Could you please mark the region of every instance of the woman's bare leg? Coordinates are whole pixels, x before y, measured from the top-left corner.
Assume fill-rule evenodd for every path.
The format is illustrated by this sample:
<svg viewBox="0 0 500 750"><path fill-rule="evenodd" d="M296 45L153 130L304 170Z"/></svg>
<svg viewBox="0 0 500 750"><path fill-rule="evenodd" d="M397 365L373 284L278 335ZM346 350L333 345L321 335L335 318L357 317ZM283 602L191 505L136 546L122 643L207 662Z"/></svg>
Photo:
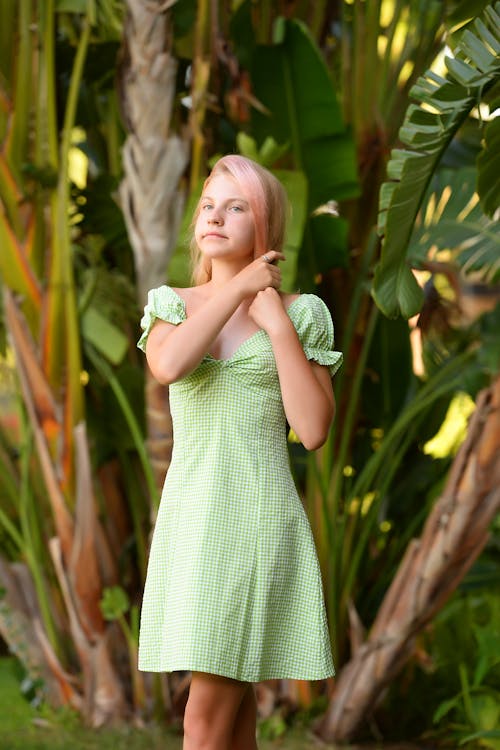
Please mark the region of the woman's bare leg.
<svg viewBox="0 0 500 750"><path fill-rule="evenodd" d="M256 733L257 708L254 688L253 685L248 685L240 705L235 721L231 746L231 750L257 750Z"/></svg>
<svg viewBox="0 0 500 750"><path fill-rule="evenodd" d="M248 684L216 675L194 672L192 678L189 695L184 717L184 737L183 750L231 750L231 744L237 716L245 694L248 688Z"/></svg>

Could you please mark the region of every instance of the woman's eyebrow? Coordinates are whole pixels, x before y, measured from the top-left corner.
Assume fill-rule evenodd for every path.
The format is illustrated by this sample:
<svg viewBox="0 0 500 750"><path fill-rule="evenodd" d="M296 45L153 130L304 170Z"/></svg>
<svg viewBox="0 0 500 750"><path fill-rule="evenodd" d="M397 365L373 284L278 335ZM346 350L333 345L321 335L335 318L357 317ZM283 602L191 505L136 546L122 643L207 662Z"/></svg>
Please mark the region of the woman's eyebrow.
<svg viewBox="0 0 500 750"><path fill-rule="evenodd" d="M236 196L234 197L227 198L225 202L228 202L237 201L244 204L249 205L247 200L241 197ZM205 195L204 194L201 198L202 202L204 200L208 200L212 201L214 200L211 196Z"/></svg>

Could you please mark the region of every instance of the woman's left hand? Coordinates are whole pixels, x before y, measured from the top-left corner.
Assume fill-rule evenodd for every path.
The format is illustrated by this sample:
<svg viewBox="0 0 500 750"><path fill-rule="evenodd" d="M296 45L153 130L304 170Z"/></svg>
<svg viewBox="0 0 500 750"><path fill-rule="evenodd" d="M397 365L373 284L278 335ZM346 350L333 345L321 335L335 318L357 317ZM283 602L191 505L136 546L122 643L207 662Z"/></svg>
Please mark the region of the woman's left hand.
<svg viewBox="0 0 500 750"><path fill-rule="evenodd" d="M258 292L250 306L248 312L249 315L254 322L271 336L276 334L291 322L285 308L281 297L276 289L272 287L268 287L264 290Z"/></svg>

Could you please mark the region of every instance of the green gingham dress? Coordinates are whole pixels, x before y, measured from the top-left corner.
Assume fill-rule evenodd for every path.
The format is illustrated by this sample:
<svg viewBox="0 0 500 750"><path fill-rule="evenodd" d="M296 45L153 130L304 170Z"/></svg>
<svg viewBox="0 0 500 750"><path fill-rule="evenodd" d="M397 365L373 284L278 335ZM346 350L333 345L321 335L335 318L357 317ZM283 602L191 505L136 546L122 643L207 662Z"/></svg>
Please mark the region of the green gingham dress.
<svg viewBox="0 0 500 750"><path fill-rule="evenodd" d="M194 371L169 387L174 433L174 448L161 499L151 547L141 615L139 655L139 670L152 672L201 671L250 682L275 678L322 679L334 674L318 561L311 530L291 475L286 436L286 422L272 346L266 333L261 329L243 342L229 359L219 360L207 354ZM327 307L316 295L304 294L294 299L287 312L297 331L307 358L329 367L332 375L341 364L342 353L333 351L333 324ZM186 319L185 303L169 286L150 290L141 325L144 332L137 346L144 350L148 333L157 318L178 325Z"/></svg>

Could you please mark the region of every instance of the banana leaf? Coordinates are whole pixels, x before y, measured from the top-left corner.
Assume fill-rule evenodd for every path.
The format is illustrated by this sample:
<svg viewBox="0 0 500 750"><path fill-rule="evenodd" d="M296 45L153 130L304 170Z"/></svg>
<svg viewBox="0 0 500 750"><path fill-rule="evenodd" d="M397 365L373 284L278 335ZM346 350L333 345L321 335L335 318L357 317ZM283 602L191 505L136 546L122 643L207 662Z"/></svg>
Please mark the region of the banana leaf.
<svg viewBox="0 0 500 750"><path fill-rule="evenodd" d="M455 58L446 58L447 72L445 79L430 70L417 81L410 94L418 103L409 106L400 134L401 141L410 148L393 150L387 171L389 180L381 186L379 208L379 232L383 238L381 257L375 273L373 293L376 303L387 316L394 317L400 314L408 318L418 312L424 297L409 267L408 249L415 221L431 179L439 162L453 137L470 112L500 80L500 59L496 53L500 45L500 1L485 9L482 18L475 21L470 30L465 31L455 49ZM498 178L492 174L492 179L496 182Z"/></svg>
<svg viewBox="0 0 500 750"><path fill-rule="evenodd" d="M315 208L330 200L344 200L358 195L357 169L354 143L350 133L344 123L332 80L318 49L304 24L296 20L287 20L284 24L282 43L271 45L256 45L252 60L251 74L255 95L270 114L266 115L254 109L252 115L252 131L260 143L270 134L278 143L290 142L296 167L304 171L309 181L309 208Z"/></svg>
<svg viewBox="0 0 500 750"><path fill-rule="evenodd" d="M500 173L500 117L496 116L486 127L484 131L484 148L477 161L478 171L478 191L481 201L485 213L492 217L498 210L500 206L500 180L497 178ZM491 112L500 107L500 100L498 100L491 108Z"/></svg>
<svg viewBox="0 0 500 750"><path fill-rule="evenodd" d="M500 239L497 223L484 215L476 190L476 169L469 167L456 170L440 170L434 177L430 188L423 201L408 250L408 256L413 266L419 266L427 257L430 246L437 252L446 251L446 261L455 260L465 276L471 273L479 274L483 280L496 281L500 275Z"/></svg>

